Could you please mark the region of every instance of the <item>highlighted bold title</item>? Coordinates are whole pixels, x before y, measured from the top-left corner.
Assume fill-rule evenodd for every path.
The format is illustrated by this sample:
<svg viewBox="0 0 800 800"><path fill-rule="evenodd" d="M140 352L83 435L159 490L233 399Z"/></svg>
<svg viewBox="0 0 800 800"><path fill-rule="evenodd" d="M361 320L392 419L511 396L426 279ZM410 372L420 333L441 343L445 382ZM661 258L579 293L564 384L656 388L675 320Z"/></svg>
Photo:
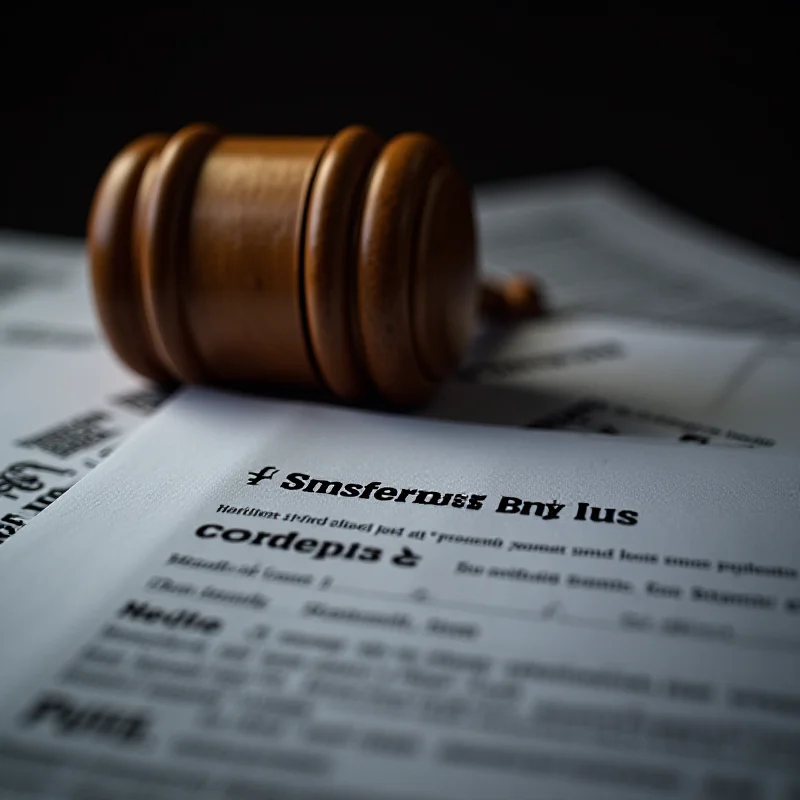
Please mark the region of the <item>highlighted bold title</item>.
<svg viewBox="0 0 800 800"><path fill-rule="evenodd" d="M344 499L384 503L389 502L451 508L474 512L490 508L497 514L536 517L544 521L564 519L629 526L637 525L640 512L630 509L598 506L582 501L573 504L526 499L510 495L503 495L495 502L490 500L488 495L471 491L445 491L438 489L411 487L394 487L375 480L364 483L349 482L316 477L300 472L291 472L282 481L278 477L280 470L276 467L270 466L248 473L247 485L258 486L264 481L279 481L280 490L328 495Z"/></svg>

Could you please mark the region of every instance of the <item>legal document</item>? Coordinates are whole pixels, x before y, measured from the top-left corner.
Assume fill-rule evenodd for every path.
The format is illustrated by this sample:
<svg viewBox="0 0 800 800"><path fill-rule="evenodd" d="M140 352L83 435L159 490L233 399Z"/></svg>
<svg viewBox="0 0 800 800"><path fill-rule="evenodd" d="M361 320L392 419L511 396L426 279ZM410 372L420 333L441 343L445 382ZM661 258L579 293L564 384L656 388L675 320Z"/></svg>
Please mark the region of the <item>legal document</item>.
<svg viewBox="0 0 800 800"><path fill-rule="evenodd" d="M104 342L90 301L87 277L80 261L77 269L59 263L55 278L21 290L13 304L0 305L0 484L0 546L100 462L168 396L166 390L151 385L125 368Z"/></svg>
<svg viewBox="0 0 800 800"><path fill-rule="evenodd" d="M800 561L797 546L799 459L773 451L704 448L620 438L447 423L189 389L166 405L107 460L8 542L0 569L0 797L305 799L310 800L587 798L795 798L800 796Z"/></svg>
<svg viewBox="0 0 800 800"><path fill-rule="evenodd" d="M7 307L32 290L56 293L78 272L82 270L85 262L83 241L64 237L21 233L0 229L0 308Z"/></svg>
<svg viewBox="0 0 800 800"><path fill-rule="evenodd" d="M751 331L791 338L800 336L800 276L797 263L694 220L667 206L617 175L602 173L577 174L479 187L476 195L483 269L490 274L532 273L540 279L553 310L592 313L730 330Z"/></svg>
<svg viewBox="0 0 800 800"><path fill-rule="evenodd" d="M477 344L458 380L444 388L429 410L435 417L666 438L694 444L794 448L800 444L800 273L797 263L681 215L616 175L589 173L481 187L477 193L482 269L490 275L527 273L539 278L552 319L493 333Z"/></svg>
<svg viewBox="0 0 800 800"><path fill-rule="evenodd" d="M744 447L800 449L800 341L746 332L723 332L585 315L571 315L519 325L487 335L474 348L457 379L443 387L425 413L446 419L666 438L690 443Z"/></svg>

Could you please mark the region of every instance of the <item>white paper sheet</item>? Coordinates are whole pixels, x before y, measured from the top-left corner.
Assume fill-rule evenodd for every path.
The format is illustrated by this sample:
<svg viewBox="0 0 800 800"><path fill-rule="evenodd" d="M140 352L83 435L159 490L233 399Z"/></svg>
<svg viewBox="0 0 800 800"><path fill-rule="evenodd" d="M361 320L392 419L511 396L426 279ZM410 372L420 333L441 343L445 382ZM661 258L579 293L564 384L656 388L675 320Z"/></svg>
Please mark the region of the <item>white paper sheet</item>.
<svg viewBox="0 0 800 800"><path fill-rule="evenodd" d="M483 267L489 273L529 272L539 277L553 308L562 311L587 311L618 317L630 317L725 329L754 331L789 337L800 337L800 272L797 263L691 220L616 176L604 174L577 174L548 180L503 184L477 191Z"/></svg>
<svg viewBox="0 0 800 800"><path fill-rule="evenodd" d="M0 308L8 306L32 290L57 293L82 269L85 262L83 241L61 237L20 233L0 229Z"/></svg>
<svg viewBox="0 0 800 800"><path fill-rule="evenodd" d="M488 339L475 348L459 379L444 387L428 410L428 415L455 420L601 432L626 435L663 437L696 443L750 447L800 448L800 347L796 342L750 333L726 333L588 316L572 316L518 326Z"/></svg>
<svg viewBox="0 0 800 800"><path fill-rule="evenodd" d="M164 391L152 386L123 367L104 342L90 300L85 270L72 265L65 257L59 280L20 290L15 300L0 307L0 522L0 546L44 508L55 500L112 451L127 433L139 426L166 396ZM6 554L1 546L0 559Z"/></svg>
<svg viewBox="0 0 800 800"><path fill-rule="evenodd" d="M795 798L800 790L800 557L796 546L800 460L786 456L555 433L463 426L189 390L168 405L104 463L6 545L13 557L0 562L0 737L0 784L8 797L257 798L310 800L590 798Z"/></svg>

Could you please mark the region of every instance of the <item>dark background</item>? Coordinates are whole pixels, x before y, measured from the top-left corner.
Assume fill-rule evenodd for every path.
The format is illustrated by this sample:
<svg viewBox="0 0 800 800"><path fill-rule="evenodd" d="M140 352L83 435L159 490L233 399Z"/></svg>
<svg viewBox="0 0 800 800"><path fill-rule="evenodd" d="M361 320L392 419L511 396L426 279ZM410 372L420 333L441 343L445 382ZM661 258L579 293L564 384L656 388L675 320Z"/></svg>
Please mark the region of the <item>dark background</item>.
<svg viewBox="0 0 800 800"><path fill-rule="evenodd" d="M1 36L3 76L1 131L0 227L82 235L92 192L106 164L131 138L148 131L172 131L191 121L208 120L233 133L330 133L354 121L371 125L386 136L404 130L425 130L443 140L466 175L475 182L543 174L595 165L612 167L673 204L701 218L799 258L797 77L800 73L797 18L791 4L776 7L772 16L682 17L622 13L591 17L539 17L526 12L526 6L433 4L419 16L280 15L242 11L220 2L207 9L146 10L110 3L85 18L34 3L5 13Z"/></svg>

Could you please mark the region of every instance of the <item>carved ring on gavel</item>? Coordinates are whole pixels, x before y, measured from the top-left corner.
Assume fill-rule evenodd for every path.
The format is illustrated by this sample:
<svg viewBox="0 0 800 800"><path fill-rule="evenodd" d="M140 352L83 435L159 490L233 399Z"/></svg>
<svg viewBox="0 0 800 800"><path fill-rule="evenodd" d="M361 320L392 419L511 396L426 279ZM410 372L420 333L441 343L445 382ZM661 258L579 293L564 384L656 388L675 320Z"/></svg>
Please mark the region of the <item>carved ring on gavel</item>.
<svg viewBox="0 0 800 800"><path fill-rule="evenodd" d="M209 125L190 125L173 136L148 135L132 142L109 164L95 195L87 234L96 307L107 338L120 359L133 370L154 380L212 384L265 383L327 390L344 401L355 402L377 398L398 407L422 404L462 360L480 312L505 318L538 313L536 285L521 279L479 290L476 262L476 236L470 192L437 142L421 134L402 134L386 142L364 127L350 127L329 138L226 137Z"/></svg>

